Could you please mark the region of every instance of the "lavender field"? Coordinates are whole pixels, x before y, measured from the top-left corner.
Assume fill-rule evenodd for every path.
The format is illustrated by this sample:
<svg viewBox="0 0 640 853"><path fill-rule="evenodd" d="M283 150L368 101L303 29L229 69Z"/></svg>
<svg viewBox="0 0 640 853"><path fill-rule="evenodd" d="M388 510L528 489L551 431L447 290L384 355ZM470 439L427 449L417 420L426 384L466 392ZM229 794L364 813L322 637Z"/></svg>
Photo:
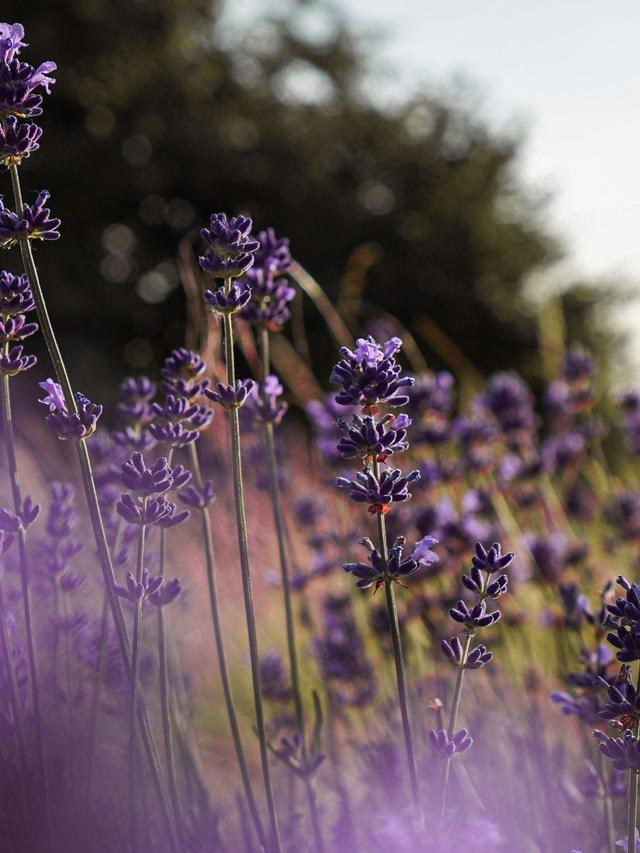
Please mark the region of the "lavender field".
<svg viewBox="0 0 640 853"><path fill-rule="evenodd" d="M105 407L90 386L77 388L49 307L47 279L38 275L51 241L75 239L55 215L56 187L30 186L22 162L47 156L47 138L38 124L58 73L16 22L0 25L0 243L0 356L2 445L0 459L0 850L9 853L378 853L489 853L613 853L640 849L637 821L640 762L640 587L637 583L640 530L640 392L608 394L596 356L571 339L552 354L555 376L535 393L507 360L498 372L461 383L453 371L434 369L410 332L384 309L354 330L287 238L242 211L214 212L179 257L187 318L184 346L167 351L158 375L121 376L116 406ZM305 339L303 308L318 317L335 358L331 372L318 368ZM48 355L37 360L31 343L41 340Z"/></svg>

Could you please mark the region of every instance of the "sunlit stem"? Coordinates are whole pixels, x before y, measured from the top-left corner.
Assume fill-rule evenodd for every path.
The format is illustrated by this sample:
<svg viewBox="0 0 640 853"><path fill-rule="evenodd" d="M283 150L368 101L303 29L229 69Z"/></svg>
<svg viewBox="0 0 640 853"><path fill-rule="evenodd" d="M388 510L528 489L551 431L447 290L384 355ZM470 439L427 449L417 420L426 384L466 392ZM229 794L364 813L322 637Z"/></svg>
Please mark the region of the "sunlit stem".
<svg viewBox="0 0 640 853"><path fill-rule="evenodd" d="M273 422L265 421L264 430L268 472L269 491L277 539L284 604L287 641L296 724L301 740L302 761L307 765L308 757L306 732L295 635L295 624L292 601L285 528L280 490ZM306 772L304 778L317 853L322 853L324 847L313 778ZM260 334L261 364L261 378L263 382L270 372L269 330L263 327Z"/></svg>
<svg viewBox="0 0 640 853"><path fill-rule="evenodd" d="M216 579L214 546L208 507L199 509L205 550L206 568L210 607L219 668L228 719L243 785L253 823L261 845L266 850L267 840L257 807L242 743L228 671L219 608ZM189 447L190 463L193 476L197 486L201 489L203 482L196 443L191 443Z"/></svg>
<svg viewBox="0 0 640 853"><path fill-rule="evenodd" d="M270 772L259 673L259 657L251 578L242 469L239 411L234 405L229 411L230 423L235 510L240 558L244 602L250 657L257 734L259 742L263 780L270 822L272 848L279 853L281 846ZM232 319L230 313L223 314L226 373L226 383L235 388L236 377L235 372L234 348ZM225 290L228 294L232 279L225 279Z"/></svg>
<svg viewBox="0 0 640 853"><path fill-rule="evenodd" d="M384 589L394 656L398 700L401 713L402 726L410 780L412 798L416 816L423 821L424 817L420 798L410 717L404 656L401 639L397 607L393 582L388 570L389 554L385 518L383 512L377 512L378 536L383 572ZM380 466L378 460L374 458L373 465L374 476L379 480L380 474Z"/></svg>

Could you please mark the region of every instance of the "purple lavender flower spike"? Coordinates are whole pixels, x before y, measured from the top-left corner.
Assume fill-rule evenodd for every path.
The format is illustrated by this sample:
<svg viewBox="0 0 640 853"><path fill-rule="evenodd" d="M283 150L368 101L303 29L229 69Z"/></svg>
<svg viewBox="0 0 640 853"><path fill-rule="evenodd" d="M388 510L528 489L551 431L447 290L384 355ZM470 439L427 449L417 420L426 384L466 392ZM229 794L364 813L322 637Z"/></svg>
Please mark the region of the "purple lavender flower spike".
<svg viewBox="0 0 640 853"><path fill-rule="evenodd" d="M475 546L475 554L472 558L472 565L479 570L490 573L494 573L506 569L512 562L514 558L514 553L502 554L500 543L494 543L488 550L478 541Z"/></svg>
<svg viewBox="0 0 640 853"><path fill-rule="evenodd" d="M478 628L484 628L496 623L501 617L500 611L495 611L487 613L486 607L486 603L482 601L476 604L473 608L469 609L465 601L459 600L456 606L449 610L450 616L456 621L462 624L467 628L474 631Z"/></svg>
<svg viewBox="0 0 640 853"><path fill-rule="evenodd" d="M243 282L231 284L226 293L221 287L214 291L210 290L205 290L203 294L204 301L213 312L221 314L235 314L242 310L247 305L251 298L252 294L251 288Z"/></svg>
<svg viewBox="0 0 640 853"><path fill-rule="evenodd" d="M68 413L61 387L52 378L38 384L46 393L44 398L38 401L49 408L49 414L44 420L61 440L86 438L94 433L103 409L101 405L93 403L80 392L76 392L75 399L78 412L73 414Z"/></svg>
<svg viewBox="0 0 640 853"><path fill-rule="evenodd" d="M212 480L208 479L202 483L202 488L192 484L177 493L178 497L182 503L193 508L202 509L206 508L209 504L215 500L214 488Z"/></svg>
<svg viewBox="0 0 640 853"><path fill-rule="evenodd" d="M166 457L161 457L148 469L141 453L135 452L131 458L122 463L121 467L123 484L132 491L140 495L145 496L162 494L173 487L173 474Z"/></svg>
<svg viewBox="0 0 640 853"><path fill-rule="evenodd" d="M630 731L626 731L623 737L611 737L596 729L592 734L598 741L598 748L603 755L611 760L615 769L623 771L630 770L640 773L640 740Z"/></svg>
<svg viewBox="0 0 640 853"><path fill-rule="evenodd" d="M367 549L369 563L347 563L343 565L344 570L358 578L356 585L362 589L366 589L375 584L375 591L384 583L384 568L381 555L370 539L366 538L359 543ZM404 537L398 537L389 551L387 570L392 582L402 583L403 579L417 570L421 562L412 555L405 558L403 552L405 541ZM429 558L422 552L422 560L432 563L438 560L438 556L434 552L429 552ZM431 537L424 537L429 539L431 545L438 543Z"/></svg>
<svg viewBox="0 0 640 853"><path fill-rule="evenodd" d="M213 401L218 403L225 408L240 408L244 404L256 385L255 381L250 379L237 380L233 387L222 382L218 382L216 386L216 390L208 389L205 392L206 396Z"/></svg>
<svg viewBox="0 0 640 853"><path fill-rule="evenodd" d="M330 378L332 382L342 386L335 399L338 404L349 406L362 406L367 412L381 402L396 407L406 405L409 399L401 390L414 384L413 377L400 377L401 367L395 362L395 354L403 345L399 338L392 338L383 345L376 342L372 337L365 339L358 339L354 351L344 346L340 351L341 359L334 368Z"/></svg>
<svg viewBox="0 0 640 853"><path fill-rule="evenodd" d="M10 316L27 312L33 310L35 307L28 278L26 275L18 276L3 270L0 273L0 313Z"/></svg>
<svg viewBox="0 0 640 853"><path fill-rule="evenodd" d="M123 494L116 505L117 512L127 522L134 525L145 525L156 524L175 515L175 505L162 496L149 498L145 508L142 497L134 498L127 494Z"/></svg>
<svg viewBox="0 0 640 853"><path fill-rule="evenodd" d="M6 127L0 126L0 165L7 168L13 165L20 165L23 159L27 159L31 154L38 150L42 129L37 125L32 123L20 124L15 116L11 115L6 118Z"/></svg>
<svg viewBox="0 0 640 853"><path fill-rule="evenodd" d="M114 583L114 590L118 596L127 599L133 603L142 602L158 594L164 582L164 578L161 576L152 577L148 569L144 568L142 576L142 580L139 584L132 573L128 572L126 578L126 587Z"/></svg>
<svg viewBox="0 0 640 853"><path fill-rule="evenodd" d="M378 422L370 415L362 417L354 414L350 424L341 418L337 422L337 427L341 434L337 444L337 450L344 459L359 458L366 459L370 457L382 462L391 454L405 451L409 445L406 439L407 427L411 424L411 420L405 415L401 415L394 419L393 416L387 416Z"/></svg>
<svg viewBox="0 0 640 853"><path fill-rule="evenodd" d="M32 355L23 355L24 348L21 344L16 346L11 347L6 355L0 355L0 373L12 377L33 367L37 362L36 356Z"/></svg>
<svg viewBox="0 0 640 853"><path fill-rule="evenodd" d="M165 394L192 400L203 395L209 383L205 376L206 366L201 357L196 353L184 348L180 348L173 351L166 359L160 373L163 380L160 387Z"/></svg>
<svg viewBox="0 0 640 853"><path fill-rule="evenodd" d="M55 240L60 238L59 228L61 223L60 219L50 218L50 210L44 206L49 198L49 193L43 189L38 195L33 205L24 204L22 214L17 214L5 207L0 196L0 248L10 248L15 245L21 240L28 239Z"/></svg>
<svg viewBox="0 0 640 853"><path fill-rule="evenodd" d="M42 114L42 96L36 91L41 87L49 94L50 85L56 81L48 75L57 68L54 62L43 62L36 68L18 58L20 51L26 46L23 40L24 30L20 24L0 23L0 117L6 118L12 116L19 118L33 117Z"/></svg>
<svg viewBox="0 0 640 853"><path fill-rule="evenodd" d="M277 239L272 228L258 234L259 248L254 256L254 263L246 274L246 280L250 287L251 299L243 309L241 316L254 326L266 328L271 331L278 331L290 318L288 304L295 296L295 292L286 279L276 277L287 272L291 264L291 257L287 239Z"/></svg>
<svg viewBox="0 0 640 853"><path fill-rule="evenodd" d="M150 603L157 607L163 607L170 604L177 599L182 590L180 579L175 578L166 582L155 591L148 596Z"/></svg>
<svg viewBox="0 0 640 853"><path fill-rule="evenodd" d="M399 469L383 470L379 479L369 470L356 473L353 480L343 477L336 478L336 485L347 490L349 496L353 501L366 503L370 505L369 510L371 514L388 512L392 504L398 502L404 502L410 499L411 495L408 489L409 485L420 478L420 472L416 469L404 477Z"/></svg>
<svg viewBox="0 0 640 853"><path fill-rule="evenodd" d="M288 409L288 402L277 399L283 392L283 388L278 378L274 375L268 375L259 387L255 384L247 399L244 413L251 422L264 424L270 423L276 426L281 422Z"/></svg>
<svg viewBox="0 0 640 853"><path fill-rule="evenodd" d="M260 247L260 243L251 237L252 223L250 218L242 216L228 217L225 213L211 214L208 228L202 228L201 235L208 247L203 256L199 258L201 268L212 276L218 278L235 278L244 274L251 266L254 260L254 254Z"/></svg>
<svg viewBox="0 0 640 853"><path fill-rule="evenodd" d="M535 418L533 410L533 399L530 391L521 378L515 373L496 373L489 381L485 391L478 400L479 407L492 415L506 438L529 432L535 424Z"/></svg>
<svg viewBox="0 0 640 853"><path fill-rule="evenodd" d="M473 740L469 735L467 729L461 729L456 732L450 737L444 729L432 730L429 733L429 740L434 750L443 758L450 758L455 754L459 754L469 749L473 745Z"/></svg>

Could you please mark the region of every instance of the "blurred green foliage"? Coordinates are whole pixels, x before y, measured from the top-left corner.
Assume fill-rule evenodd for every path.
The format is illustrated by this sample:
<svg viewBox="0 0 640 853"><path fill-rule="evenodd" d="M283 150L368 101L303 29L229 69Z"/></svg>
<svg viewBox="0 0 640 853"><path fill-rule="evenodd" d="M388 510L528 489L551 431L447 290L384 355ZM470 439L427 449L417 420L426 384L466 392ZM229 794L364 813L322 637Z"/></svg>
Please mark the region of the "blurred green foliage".
<svg viewBox="0 0 640 853"><path fill-rule="evenodd" d="M24 22L30 46L25 56L34 63L53 58L58 64L57 83L42 120L45 132L40 152L25 164L24 187L51 189L53 211L63 219L63 240L37 251L54 317L80 388L105 390L114 377L133 370L155 370L167 349L183 342L184 301L175 266L177 242L188 233L196 244L199 227L212 210L249 211L258 228L271 225L290 238L294 255L339 305L354 330L380 305L412 330L429 363L463 369L469 364L482 373L507 366L519 368L535 381L550 358L539 358L539 320L521 295L524 283L559 257L561 249L545 223L546 200L522 185L516 172L520 139L495 133L465 105L411 92L393 108L376 105L373 47L329 11L323 35L312 38L298 22L314 3L294 3L290 15L255 20L241 39L229 39L220 4L209 0L64 0L35 3L4 0L3 18ZM613 340L592 323L596 293L588 286L576 286L563 295L566 337L611 347ZM305 316L315 371L321 377L334 354L321 319L310 309ZM562 346L562 322L542 336L547 356Z"/></svg>

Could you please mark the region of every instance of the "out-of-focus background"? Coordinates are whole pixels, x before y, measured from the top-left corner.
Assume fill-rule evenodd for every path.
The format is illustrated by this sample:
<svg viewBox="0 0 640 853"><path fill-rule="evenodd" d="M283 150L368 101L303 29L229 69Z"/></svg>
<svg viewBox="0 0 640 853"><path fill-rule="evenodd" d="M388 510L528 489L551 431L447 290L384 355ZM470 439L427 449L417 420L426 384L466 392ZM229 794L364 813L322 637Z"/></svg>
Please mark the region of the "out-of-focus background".
<svg viewBox="0 0 640 853"><path fill-rule="evenodd" d="M46 186L52 193L52 209L63 221L63 239L37 249L48 298L77 386L108 402L122 374L139 371L155 373L167 351L184 340L184 299L176 263L178 245L185 237L197 246L198 230L212 211L249 211L259 229L271 225L290 238L294 257L323 285L354 331L384 310L410 329L429 364L461 373L517 367L536 385L550 370L563 342L583 341L623 376L640 361L633 339L640 314L634 301L640 264L640 245L635 234L640 193L636 167L635 44L640 7L628 0L606 7L594 2L537 3L413 0L278 1L234 0L66 0L28 3L4 0L3 19L23 22L31 45L24 57L34 64L51 59L58 63L57 84L45 103L42 149L23 167L27 196ZM321 377L335 355L321 318L307 305L304 320L316 374ZM20 262L12 255L2 259L9 267Z"/></svg>

